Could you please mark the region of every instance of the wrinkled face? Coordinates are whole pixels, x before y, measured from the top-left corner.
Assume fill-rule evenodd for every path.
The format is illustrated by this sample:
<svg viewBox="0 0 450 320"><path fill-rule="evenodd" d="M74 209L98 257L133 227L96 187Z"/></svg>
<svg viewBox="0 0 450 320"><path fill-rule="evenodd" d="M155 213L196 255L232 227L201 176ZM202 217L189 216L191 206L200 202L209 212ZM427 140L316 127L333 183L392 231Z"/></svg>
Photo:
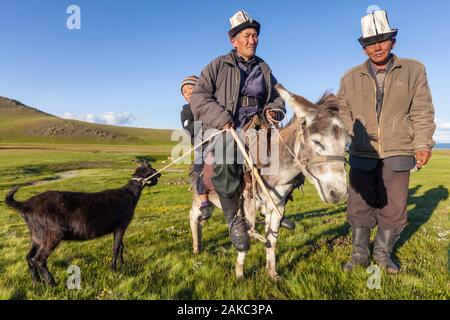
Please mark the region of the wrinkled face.
<svg viewBox="0 0 450 320"><path fill-rule="evenodd" d="M140 178L144 178L144 179L151 176L157 172L157 170L153 169L150 165L144 164L142 165L136 169L134 176ZM158 174L154 176L154 177L147 181L146 186L153 186L157 184L158 182L158 178L162 176L159 172Z"/></svg>
<svg viewBox="0 0 450 320"><path fill-rule="evenodd" d="M185 99L189 104L191 99L192 93L194 86L194 85L187 84L182 87L182 94Z"/></svg>
<svg viewBox="0 0 450 320"><path fill-rule="evenodd" d="M369 58L373 63L377 65L381 65L385 64L388 60L390 56L391 51L394 47L396 42L394 37L394 39L391 39L381 42L366 46L364 49L364 51Z"/></svg>
<svg viewBox="0 0 450 320"><path fill-rule="evenodd" d="M337 116L333 116L332 112L322 112L312 112L307 115L304 127L304 138L303 145L300 151L304 157L309 157L314 163L314 157L327 156L345 156L346 148L348 142L348 138L343 124ZM345 162L341 161L328 161L308 164L304 173L317 190L322 200L327 203L338 203L344 200L347 196L347 174L345 168Z"/></svg>
<svg viewBox="0 0 450 320"><path fill-rule="evenodd" d="M240 56L244 57L246 59L251 59L256 53L258 42L258 34L256 29L252 28L248 28L241 31L234 37L230 39L232 44Z"/></svg>

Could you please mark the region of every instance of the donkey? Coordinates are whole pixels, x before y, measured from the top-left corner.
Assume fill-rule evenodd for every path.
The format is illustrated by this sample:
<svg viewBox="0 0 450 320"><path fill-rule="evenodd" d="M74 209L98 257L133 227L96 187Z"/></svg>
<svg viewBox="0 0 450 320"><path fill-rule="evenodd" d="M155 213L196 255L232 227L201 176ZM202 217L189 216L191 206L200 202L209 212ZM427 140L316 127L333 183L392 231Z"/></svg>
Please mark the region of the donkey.
<svg viewBox="0 0 450 320"><path fill-rule="evenodd" d="M19 187L13 188L7 195L5 201L8 206L19 211L26 222L30 231L32 246L26 258L34 281L40 281L40 275L44 278L45 282L53 287L57 284L47 268L46 263L48 258L62 240L89 240L113 233L114 239L113 257L111 267L115 271L118 257L123 265L123 236L134 214L134 211L144 186L153 186L157 184L160 173L144 162L137 169L129 182L121 188L94 193L49 191L37 195L24 202L19 202L13 198Z"/></svg>
<svg viewBox="0 0 450 320"><path fill-rule="evenodd" d="M305 177L313 184L323 202L333 204L343 201L348 195L345 165L345 158L346 146L349 140L346 130L338 115L338 104L337 99L333 94L325 93L319 101L315 104L286 90L282 85L278 84L275 88L286 103L293 108L295 114L285 127L279 129L280 142L277 146L280 160L279 169L276 175L261 175L279 211L284 215L285 206L295 188L304 182ZM244 214L250 226L254 226L256 213L255 209L265 216L266 262L266 270L270 278L275 281L281 279L276 270L276 248L281 217L275 213L275 209L264 194L260 190L255 196L256 207L250 193L243 190L239 214ZM190 223L193 240L193 253L201 253L202 226L204 222L199 220L200 214L199 205L194 198L190 212ZM237 279L244 278L244 270L245 252L238 252L235 270ZM216 207L220 208L220 202L217 194L211 193L208 198Z"/></svg>

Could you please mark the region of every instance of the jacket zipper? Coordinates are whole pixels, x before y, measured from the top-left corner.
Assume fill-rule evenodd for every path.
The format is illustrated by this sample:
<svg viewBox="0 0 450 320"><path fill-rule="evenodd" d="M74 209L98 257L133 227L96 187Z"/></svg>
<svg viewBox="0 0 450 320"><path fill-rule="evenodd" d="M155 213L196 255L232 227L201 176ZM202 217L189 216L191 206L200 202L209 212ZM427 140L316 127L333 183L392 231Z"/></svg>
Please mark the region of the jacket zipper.
<svg viewBox="0 0 450 320"><path fill-rule="evenodd" d="M234 100L233 113L232 111L234 117L234 114L237 110L238 102L239 98L240 80L240 72L238 68L239 67L235 66L237 68L236 71L237 75L236 80L236 88L234 98L235 102Z"/></svg>
<svg viewBox="0 0 450 320"><path fill-rule="evenodd" d="M389 77L393 70L392 68L386 76L386 78L384 82L383 91L384 89L382 104L379 119L376 111L377 101L377 85L376 80L371 77L370 77L373 81L375 92L375 108L374 108L377 121L378 147L378 151L381 158L383 153L382 154L381 133L381 123L382 119L383 107L385 104L386 90ZM369 142L370 144L370 140L369 138Z"/></svg>
<svg viewBox="0 0 450 320"><path fill-rule="evenodd" d="M382 103L382 107L380 113L380 119L378 124L379 126L378 130L379 134L379 140L380 156L382 156L382 151L381 153L382 148L381 143L381 124L382 118L383 106L385 106L385 98L387 95L387 91L390 87L388 85L389 76L391 75L394 69L394 66L388 73L386 76L384 83L384 90Z"/></svg>
<svg viewBox="0 0 450 320"><path fill-rule="evenodd" d="M380 127L381 115L381 111L380 113L380 117L378 120L377 110L376 112L377 101L377 84L375 80L372 76L369 76L372 81L374 86L375 100L375 108L372 109L375 111L375 118L377 121L377 125L378 143L378 152L380 155L381 151L381 143L380 134L381 132ZM370 138L367 133L368 144L369 143L370 145Z"/></svg>

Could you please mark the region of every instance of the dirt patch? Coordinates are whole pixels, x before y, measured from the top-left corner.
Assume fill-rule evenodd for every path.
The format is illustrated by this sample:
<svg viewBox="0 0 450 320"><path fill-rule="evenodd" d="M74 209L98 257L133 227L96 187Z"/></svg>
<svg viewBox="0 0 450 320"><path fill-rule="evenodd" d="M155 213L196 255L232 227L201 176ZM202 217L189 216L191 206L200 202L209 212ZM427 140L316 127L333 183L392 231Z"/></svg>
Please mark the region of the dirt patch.
<svg viewBox="0 0 450 320"><path fill-rule="evenodd" d="M27 185L40 185L52 182L57 181L63 180L75 177L79 175L79 171L66 171L68 172L63 172L59 173L56 176L44 179L31 182L26 184Z"/></svg>

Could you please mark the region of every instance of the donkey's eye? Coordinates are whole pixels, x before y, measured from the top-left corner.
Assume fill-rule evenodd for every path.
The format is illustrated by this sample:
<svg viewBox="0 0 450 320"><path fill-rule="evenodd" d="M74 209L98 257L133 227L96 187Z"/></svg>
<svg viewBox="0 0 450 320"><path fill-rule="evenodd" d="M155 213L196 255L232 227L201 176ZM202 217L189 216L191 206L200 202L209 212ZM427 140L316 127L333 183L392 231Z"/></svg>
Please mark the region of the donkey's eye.
<svg viewBox="0 0 450 320"><path fill-rule="evenodd" d="M313 140L313 143L320 147L320 148L325 149L325 148L322 143L317 140Z"/></svg>

